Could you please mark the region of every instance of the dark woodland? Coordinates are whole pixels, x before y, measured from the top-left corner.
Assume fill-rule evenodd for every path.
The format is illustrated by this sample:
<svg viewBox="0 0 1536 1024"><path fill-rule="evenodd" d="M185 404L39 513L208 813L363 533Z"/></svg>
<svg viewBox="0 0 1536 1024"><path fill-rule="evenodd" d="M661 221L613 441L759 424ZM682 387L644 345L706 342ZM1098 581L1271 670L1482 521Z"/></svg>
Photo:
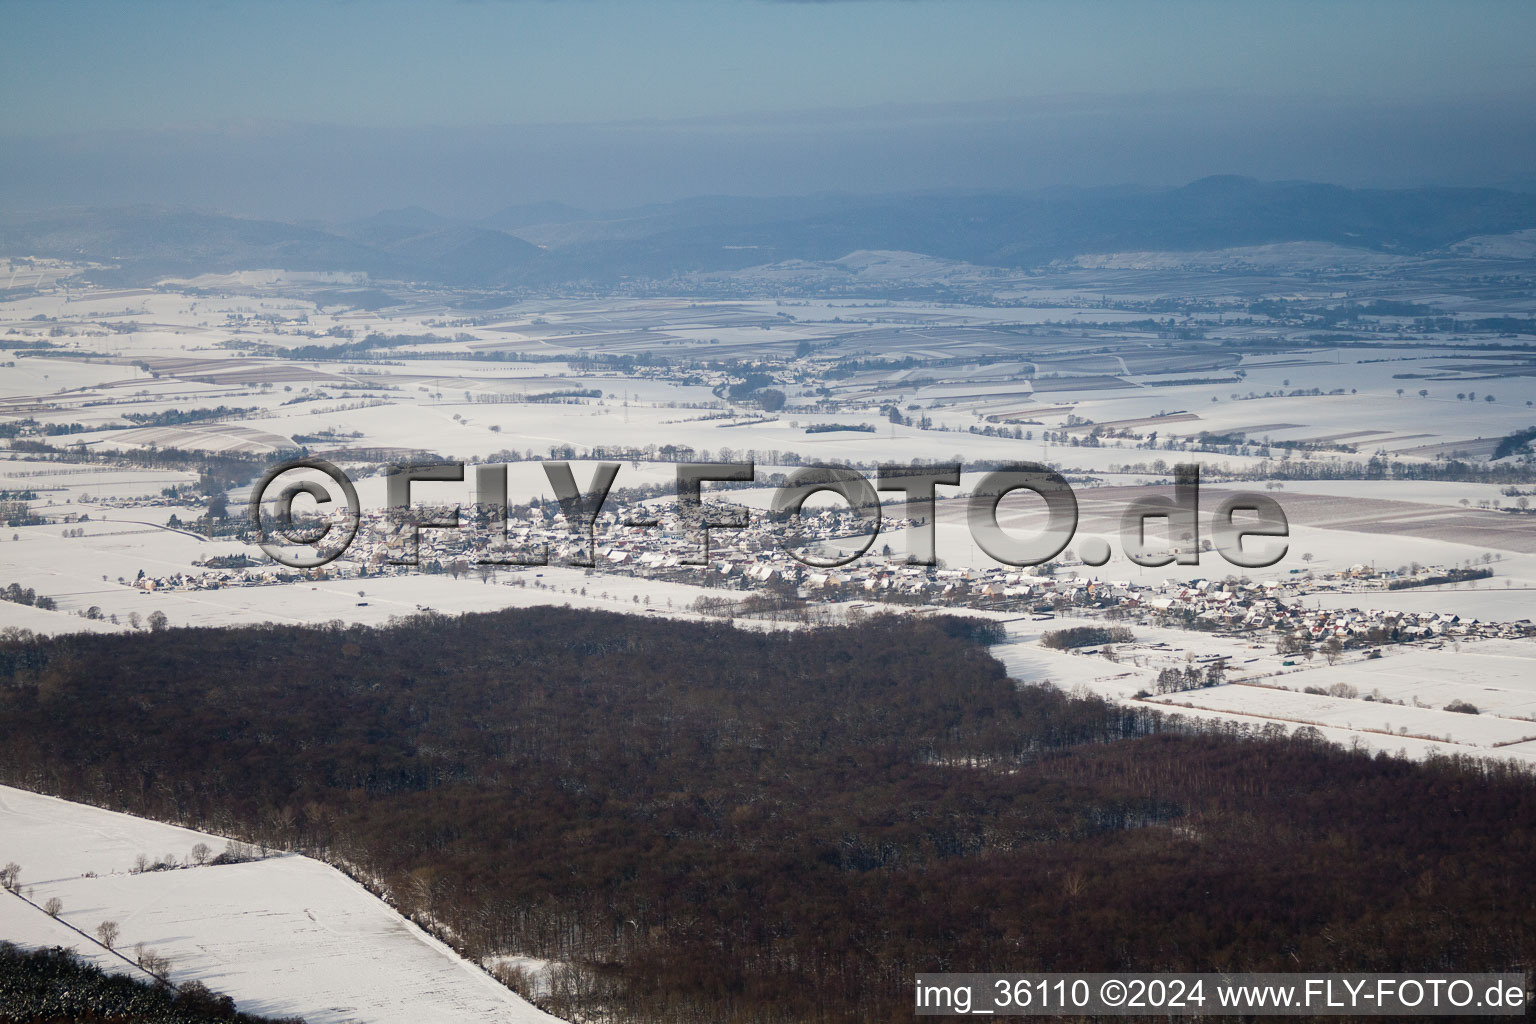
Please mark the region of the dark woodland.
<svg viewBox="0 0 1536 1024"><path fill-rule="evenodd" d="M105 972L61 948L24 950L0 940L0 1024L305 1024L300 1018L279 1021L237 1012L231 998L212 992L196 981L178 988Z"/></svg>
<svg viewBox="0 0 1536 1024"><path fill-rule="evenodd" d="M962 620L876 619L855 627L774 632L544 607L461 617L422 616L387 628L263 626L14 640L0 644L0 781L323 858L349 871L472 957L515 952L571 962L546 1008L622 1021L907 1021L914 974L935 971L1367 971L1528 969L1536 955L1536 783L1527 772L1466 760L1416 762L1337 749L1308 737L1195 730L1146 712L1011 681Z"/></svg>

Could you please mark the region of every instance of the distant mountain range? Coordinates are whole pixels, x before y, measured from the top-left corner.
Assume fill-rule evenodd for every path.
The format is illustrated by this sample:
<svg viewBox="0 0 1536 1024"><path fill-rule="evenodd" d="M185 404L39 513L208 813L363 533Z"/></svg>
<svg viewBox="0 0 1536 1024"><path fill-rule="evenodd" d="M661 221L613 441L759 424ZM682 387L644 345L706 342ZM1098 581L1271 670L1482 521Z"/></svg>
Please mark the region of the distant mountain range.
<svg viewBox="0 0 1536 1024"><path fill-rule="evenodd" d="M1083 254L1155 250L1192 251L1311 240L1400 255L1435 252L1468 238L1536 228L1536 195L1490 189L1432 188L1405 190L1354 189L1331 185L1213 176L1179 188L1058 189L1026 193L937 193L872 197L826 196L778 198L706 197L620 211L586 211L554 203L513 206L476 222L454 221L419 208L389 211L359 221L322 227L155 208L91 210L0 224L0 254L88 260L113 269L100 277L140 283L168 276L274 267L297 271L363 271L377 278L471 287L527 287L582 281L597 285L699 272L726 271L790 260L834 260L858 250L904 251L988 266L1026 268Z"/></svg>

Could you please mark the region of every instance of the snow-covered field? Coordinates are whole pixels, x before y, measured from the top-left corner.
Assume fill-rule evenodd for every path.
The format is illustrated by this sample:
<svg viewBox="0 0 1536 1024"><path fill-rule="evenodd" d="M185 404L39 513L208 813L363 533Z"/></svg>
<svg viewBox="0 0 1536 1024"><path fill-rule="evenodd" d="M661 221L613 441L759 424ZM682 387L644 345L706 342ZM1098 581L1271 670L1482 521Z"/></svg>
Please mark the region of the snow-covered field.
<svg viewBox="0 0 1536 1024"><path fill-rule="evenodd" d="M313 1024L459 1024L463 1022L555 1022L412 924L336 869L300 855L282 855L247 863L132 873L138 855L161 861L171 854L184 865L199 842L219 853L226 847L223 838L0 786L0 860L20 864L22 896L0 892L0 937L26 946L68 946L102 967L145 977L131 960L139 943L170 959L172 982L199 981L234 998L242 1011L275 1016L300 1015ZM115 921L121 929L114 954L92 938L101 921ZM64 902L58 921L39 908L52 897Z"/></svg>
<svg viewBox="0 0 1536 1024"><path fill-rule="evenodd" d="M1108 541L1110 561L1083 575L1140 586L1232 577L1291 582L1349 568L1489 567L1492 579L1406 591L1337 578L1294 597L1300 609L1384 609L1505 622L1536 618L1536 520L1515 510L1536 488L1487 482L1286 479L1270 491L1291 521L1287 555L1272 567L1243 570L1206 551L1197 566L1139 567L1122 551L1120 516L1133 496L1166 492L1171 465L1196 461L1203 469L1201 538L1210 539L1209 513L1228 490L1264 490L1266 470L1322 467L1335 476L1378 453L1423 468L1459 451L1485 460L1499 437L1536 423L1536 380L1523 342L1431 329L1403 315L1329 337L1252 309L1254 300L1366 301L1373 293L1466 316L1528 314L1529 296L1469 285L1528 238L1473 239L1432 262L1309 243L1194 253L1103 253L1028 276L894 252L859 252L835 261L751 268L736 281L968 281L1014 295L1016 305L977 305L880 299L510 298L502 309L457 312L453 295L410 293L381 311L328 302L324 288L366 285L363 279L261 270L199 277L196 291L41 287L0 301L0 423L34 418L88 453L178 444L213 451L258 451L298 438L312 451L382 450L365 465L424 451L455 459L505 461L508 453L591 462L616 446L648 457L622 460L616 488L668 483L676 468L659 453L671 445L702 461L757 461L760 480L804 462L1048 462L1073 480L1081 512L1074 552L1090 536ZM174 625L336 621L376 624L427 608L448 613L548 604L693 618L696 599L731 594L678 572L667 581L556 566L453 579L425 574L211 589L135 589L134 579L200 572L194 561L258 549L166 528L202 514L195 471L56 461L10 452L0 459L0 492L33 492L30 509L49 523L0 530L0 588L13 582L59 602L55 612L0 601L0 625L49 632L132 628L158 610ZM1017 675L1131 700L1179 657L1222 655L1247 682L1179 697L1212 716L1318 721L1326 734L1376 743L1389 724L1398 741L1524 754L1530 745L1508 742L1533 713L1524 679L1536 677L1528 644L1465 643L1458 652L1390 648L1380 661L1282 667L1272 645L1144 626L1118 662L1042 649L1032 622L997 652ZM951 569L995 567L968 529L965 500L939 502L937 556ZM772 416L726 399L729 361L762 359L788 403ZM287 358L279 349L340 344L374 334L411 339L367 358ZM507 475L511 502L552 498L542 466L513 460ZM1025 537L1044 524L1035 501L1016 493L999 506L1003 527ZM422 484L415 499L464 505L474 499L471 468L462 484ZM1301 688L1341 683L1407 706L1342 698L1301 701ZM864 560L901 561L909 538L889 523ZM1200 300L1152 329L1141 303ZM384 506L382 476L357 481L365 511ZM773 496L762 486L719 495L761 511ZM179 412L223 406L237 412L216 422L180 422ZM1479 706L1479 717L1443 712L1453 698ZM550 404L526 400L573 389L584 396ZM1214 482L1221 471L1255 473L1251 483ZM238 516L248 492L238 486L226 495ZM830 423L875 429L807 432ZM586 356L635 357L629 367Z"/></svg>
<svg viewBox="0 0 1536 1024"><path fill-rule="evenodd" d="M1461 752L1495 757L1501 748L1536 739L1536 722L1514 721L1487 715L1461 714L1444 710L1407 706L1236 683L1148 699L1155 703L1246 716L1263 721L1276 721L1290 725L1328 726L1364 735L1380 734L1391 738L1400 735L1433 740L1465 748Z"/></svg>
<svg viewBox="0 0 1536 1024"><path fill-rule="evenodd" d="M1461 754L1536 763L1536 641L1488 639L1382 647L1379 659L1351 650L1332 665L1323 656L1309 660L1277 654L1273 642L1261 644L1249 637L1139 625L1131 626L1136 641L1114 645L1114 662L1096 652L1051 650L1038 643L1043 632L1094 622L1083 617L1008 622L1008 641L990 648L1014 678L1031 683L1047 682L1066 690L1094 693L1122 702L1144 701L1180 715L1260 726L1278 724L1290 731L1310 725L1332 741L1414 756ZM1217 658L1226 659L1226 684L1159 695L1154 686L1161 669L1202 668ZM1477 714L1445 710L1454 701L1474 706Z"/></svg>

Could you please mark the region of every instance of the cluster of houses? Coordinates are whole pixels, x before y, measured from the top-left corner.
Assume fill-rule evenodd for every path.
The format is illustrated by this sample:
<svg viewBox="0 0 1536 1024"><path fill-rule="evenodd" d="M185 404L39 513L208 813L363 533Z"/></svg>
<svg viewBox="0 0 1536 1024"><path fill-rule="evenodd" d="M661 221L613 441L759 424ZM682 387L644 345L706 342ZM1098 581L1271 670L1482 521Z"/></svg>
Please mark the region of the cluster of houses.
<svg viewBox="0 0 1536 1024"><path fill-rule="evenodd" d="M202 572L140 577L131 584L145 590L190 590L303 582L323 578L363 578L427 572L519 581L541 551L548 564L589 564L594 571L739 591L760 591L813 602L862 600L896 604L964 607L1043 617L1065 609L1205 630L1283 635L1318 644L1334 638L1347 645L1391 643L1451 637L1519 637L1536 635L1532 621L1484 622L1450 614L1306 607L1309 599L1328 592L1384 591L1397 574L1359 565L1337 572L1295 572L1277 579L1254 580L1232 576L1187 581L1104 579L1082 564L1062 562L1031 568L955 568L909 564L874 546L839 565L809 565L789 555L766 516L753 516L746 528L713 531L707 560L697 532L690 537L672 513L650 528L631 524L643 508L639 505L600 515L590 545L572 537L561 514L534 508L508 522L504 536L470 528L418 530L415 564L397 564L409 549L381 515L369 513L345 556L318 570L297 570L263 560L244 566L217 559ZM806 516L806 535L822 537L819 562L831 562L840 542L845 557L862 543L849 540L859 523L847 513L825 512ZM800 552L811 557L819 548L814 544ZM895 528L910 525L899 520L886 524Z"/></svg>

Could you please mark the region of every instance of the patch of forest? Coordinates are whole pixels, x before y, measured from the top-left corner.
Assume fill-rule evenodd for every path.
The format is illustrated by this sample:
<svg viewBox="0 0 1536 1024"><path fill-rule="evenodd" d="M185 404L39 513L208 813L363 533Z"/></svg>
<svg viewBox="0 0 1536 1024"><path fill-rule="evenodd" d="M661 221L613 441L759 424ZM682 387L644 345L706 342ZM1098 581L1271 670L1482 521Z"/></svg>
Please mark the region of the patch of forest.
<svg viewBox="0 0 1536 1024"><path fill-rule="evenodd" d="M518 952L571 963L549 1009L627 1021L861 1021L906 1018L918 971L1379 971L1520 969L1536 956L1536 782L1524 771L1461 759L1418 763L1338 749L1304 737L1190 730L1142 710L1013 683L963 622L892 616L849 627L769 633L608 613L539 608L455 617L423 616L385 628L261 626L33 639L0 643L0 781L323 857L365 879L471 956Z"/></svg>
<svg viewBox="0 0 1536 1024"><path fill-rule="evenodd" d="M265 1024L272 1019L237 1012L233 1000L194 981L178 988L105 972L63 948L24 950L0 940L0 1024L254 1024ZM304 1024L300 1018L287 1018L279 1024Z"/></svg>

